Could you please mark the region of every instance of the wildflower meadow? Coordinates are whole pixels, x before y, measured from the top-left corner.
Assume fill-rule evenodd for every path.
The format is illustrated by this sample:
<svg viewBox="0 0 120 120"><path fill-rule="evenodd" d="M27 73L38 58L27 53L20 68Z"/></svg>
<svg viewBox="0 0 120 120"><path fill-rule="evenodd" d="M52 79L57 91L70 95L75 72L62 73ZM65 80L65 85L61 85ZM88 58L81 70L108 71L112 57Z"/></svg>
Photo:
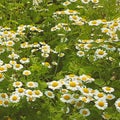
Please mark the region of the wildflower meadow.
<svg viewBox="0 0 120 120"><path fill-rule="evenodd" d="M0 120L120 120L120 0L0 0Z"/></svg>

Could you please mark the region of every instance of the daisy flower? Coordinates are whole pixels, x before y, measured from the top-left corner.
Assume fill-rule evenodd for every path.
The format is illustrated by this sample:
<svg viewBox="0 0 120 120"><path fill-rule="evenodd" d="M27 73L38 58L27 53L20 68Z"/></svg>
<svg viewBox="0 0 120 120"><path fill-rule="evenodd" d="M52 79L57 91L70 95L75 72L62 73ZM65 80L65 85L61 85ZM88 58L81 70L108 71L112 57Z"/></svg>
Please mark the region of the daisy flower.
<svg viewBox="0 0 120 120"><path fill-rule="evenodd" d="M66 82L65 85L67 89L74 91L78 90L78 85L77 87L78 83L79 82L73 81L68 81L70 82Z"/></svg>
<svg viewBox="0 0 120 120"><path fill-rule="evenodd" d="M60 99L62 102L69 103L72 101L72 97L71 94L63 94Z"/></svg>
<svg viewBox="0 0 120 120"><path fill-rule="evenodd" d="M14 53L14 52L8 56L8 58L13 59L18 59L19 57L19 55Z"/></svg>
<svg viewBox="0 0 120 120"><path fill-rule="evenodd" d="M18 87L20 88L16 88L15 93L19 95L20 96L24 96L25 94L25 90L26 89L22 88Z"/></svg>
<svg viewBox="0 0 120 120"><path fill-rule="evenodd" d="M77 56L81 57L85 55L86 54L82 51L78 51L77 54Z"/></svg>
<svg viewBox="0 0 120 120"><path fill-rule="evenodd" d="M88 96L92 96L91 89L90 88L82 87L81 86L80 90L83 95Z"/></svg>
<svg viewBox="0 0 120 120"><path fill-rule="evenodd" d="M111 93L114 92L114 88L106 86L101 88L103 89L103 91L107 93Z"/></svg>
<svg viewBox="0 0 120 120"><path fill-rule="evenodd" d="M8 95L5 93L0 93L0 98L4 99L8 99Z"/></svg>
<svg viewBox="0 0 120 120"><path fill-rule="evenodd" d="M13 83L13 87L22 87L23 84L21 83L23 82L17 81Z"/></svg>
<svg viewBox="0 0 120 120"><path fill-rule="evenodd" d="M58 89L60 89L62 86L61 82L57 81L51 81L53 82L49 82L47 83L49 88L53 90Z"/></svg>
<svg viewBox="0 0 120 120"><path fill-rule="evenodd" d="M0 73L5 72L7 71L7 67L4 65L2 66L0 66Z"/></svg>
<svg viewBox="0 0 120 120"><path fill-rule="evenodd" d="M12 41L10 40L6 42L6 46L14 46L15 43Z"/></svg>
<svg viewBox="0 0 120 120"><path fill-rule="evenodd" d="M97 99L106 99L106 95L102 92L96 92L94 98Z"/></svg>
<svg viewBox="0 0 120 120"><path fill-rule="evenodd" d="M45 91L45 95L50 98L54 98L55 96L53 92L51 91Z"/></svg>
<svg viewBox="0 0 120 120"><path fill-rule="evenodd" d="M24 70L23 73L23 75L28 76L32 73L28 70Z"/></svg>
<svg viewBox="0 0 120 120"><path fill-rule="evenodd" d="M98 109L103 110L105 110L108 106L108 102L107 104L106 100L102 99L97 100L99 101L95 101L95 105Z"/></svg>
<svg viewBox="0 0 120 120"><path fill-rule="evenodd" d="M38 87L38 83L37 82L29 81L31 82L27 82L26 86L27 84L27 87L31 88L35 88Z"/></svg>
<svg viewBox="0 0 120 120"><path fill-rule="evenodd" d="M118 112L120 112L120 98L118 98L115 102L115 106Z"/></svg>
<svg viewBox="0 0 120 120"><path fill-rule="evenodd" d="M87 4L91 1L89 0L81 0L82 3Z"/></svg>
<svg viewBox="0 0 120 120"><path fill-rule="evenodd" d="M101 49L97 49L95 52L95 56L100 59L100 58L104 58L107 54L106 51L105 51Z"/></svg>
<svg viewBox="0 0 120 120"><path fill-rule="evenodd" d="M85 108L82 109L81 108L79 113L83 115L84 116L89 116L90 114L90 113L89 109Z"/></svg>
<svg viewBox="0 0 120 120"><path fill-rule="evenodd" d="M67 6L72 3L68 1L67 1L62 4L65 6Z"/></svg>
<svg viewBox="0 0 120 120"><path fill-rule="evenodd" d="M111 118L110 114L109 114L105 112L103 112L102 117L107 120L109 120Z"/></svg>
<svg viewBox="0 0 120 120"><path fill-rule="evenodd" d="M23 65L21 64L15 64L13 67L14 70L21 70L23 67Z"/></svg>
<svg viewBox="0 0 120 120"><path fill-rule="evenodd" d="M33 102L37 99L35 97L29 96L25 98L27 99L27 101L29 102Z"/></svg>
<svg viewBox="0 0 120 120"><path fill-rule="evenodd" d="M107 100L111 100L115 98L116 97L112 94L107 94L106 97Z"/></svg>
<svg viewBox="0 0 120 120"><path fill-rule="evenodd" d="M98 3L100 1L98 0L90 0L94 3Z"/></svg>
<svg viewBox="0 0 120 120"><path fill-rule="evenodd" d="M10 102L14 103L18 103L20 101L20 97L16 94L12 94L10 97Z"/></svg>
<svg viewBox="0 0 120 120"><path fill-rule="evenodd" d="M34 97L35 94L34 93L32 90L29 89L25 91L25 95L28 97Z"/></svg>
<svg viewBox="0 0 120 120"><path fill-rule="evenodd" d="M4 76L1 72L0 75L0 82L4 80Z"/></svg>
<svg viewBox="0 0 120 120"><path fill-rule="evenodd" d="M9 103L9 101L10 100L6 99L3 101L3 105L4 107L8 107Z"/></svg>
<svg viewBox="0 0 120 120"><path fill-rule="evenodd" d="M39 97L43 96L43 93L39 90L35 90L33 91L36 98L41 98Z"/></svg>
<svg viewBox="0 0 120 120"><path fill-rule="evenodd" d="M23 64L29 63L30 62L29 58L24 57L20 59L20 62Z"/></svg>

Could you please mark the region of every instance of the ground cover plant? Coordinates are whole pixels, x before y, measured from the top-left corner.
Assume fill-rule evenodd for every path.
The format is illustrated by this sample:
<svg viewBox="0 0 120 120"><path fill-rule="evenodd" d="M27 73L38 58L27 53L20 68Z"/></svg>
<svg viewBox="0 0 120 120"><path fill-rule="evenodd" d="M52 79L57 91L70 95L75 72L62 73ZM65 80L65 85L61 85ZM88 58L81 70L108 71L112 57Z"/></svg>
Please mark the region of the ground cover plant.
<svg viewBox="0 0 120 120"><path fill-rule="evenodd" d="M0 120L97 120L120 120L120 11L120 0L0 0Z"/></svg>

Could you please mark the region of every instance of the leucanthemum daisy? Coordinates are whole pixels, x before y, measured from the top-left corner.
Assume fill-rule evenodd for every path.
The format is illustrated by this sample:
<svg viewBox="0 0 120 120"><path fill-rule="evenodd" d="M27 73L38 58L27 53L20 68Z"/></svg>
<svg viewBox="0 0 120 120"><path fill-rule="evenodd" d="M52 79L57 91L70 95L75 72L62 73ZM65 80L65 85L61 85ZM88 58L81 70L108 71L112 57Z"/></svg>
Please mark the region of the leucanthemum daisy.
<svg viewBox="0 0 120 120"><path fill-rule="evenodd" d="M94 3L98 3L100 1L98 0L90 0Z"/></svg>
<svg viewBox="0 0 120 120"><path fill-rule="evenodd" d="M23 73L23 75L28 76L32 73L28 70L24 70Z"/></svg>
<svg viewBox="0 0 120 120"><path fill-rule="evenodd" d="M78 109L83 108L84 107L84 103L82 101L79 101L75 102L75 103L74 107Z"/></svg>
<svg viewBox="0 0 120 120"><path fill-rule="evenodd" d="M116 97L112 94L107 94L106 97L107 100L111 100L115 98Z"/></svg>
<svg viewBox="0 0 120 120"><path fill-rule="evenodd" d="M90 114L90 113L89 109L85 108L82 109L81 108L79 113L83 115L84 116L89 116Z"/></svg>
<svg viewBox="0 0 120 120"><path fill-rule="evenodd" d="M29 89L28 88L25 92L25 95L28 97L34 97L34 95L35 95L33 91Z"/></svg>
<svg viewBox="0 0 120 120"><path fill-rule="evenodd" d="M87 4L91 1L89 0L81 0L82 3Z"/></svg>
<svg viewBox="0 0 120 120"><path fill-rule="evenodd" d="M102 92L96 92L94 98L97 99L106 99L106 95Z"/></svg>
<svg viewBox="0 0 120 120"><path fill-rule="evenodd" d="M72 97L71 94L63 94L60 99L62 102L66 103L70 103L72 101Z"/></svg>
<svg viewBox="0 0 120 120"><path fill-rule="evenodd" d="M78 51L77 54L77 56L81 57L85 55L86 54L82 51Z"/></svg>
<svg viewBox="0 0 120 120"><path fill-rule="evenodd" d="M1 72L0 75L0 82L4 80L4 76Z"/></svg>
<svg viewBox="0 0 120 120"><path fill-rule="evenodd" d="M4 65L2 66L0 66L0 73L5 72L7 71L7 67Z"/></svg>
<svg viewBox="0 0 120 120"><path fill-rule="evenodd" d="M99 101L95 101L95 105L98 109L103 110L105 110L108 106L108 102L107 104L106 100L102 99L97 100Z"/></svg>
<svg viewBox="0 0 120 120"><path fill-rule="evenodd" d="M103 89L103 91L107 93L111 93L114 92L114 88L106 86L101 88Z"/></svg>
<svg viewBox="0 0 120 120"><path fill-rule="evenodd" d="M115 102L115 106L118 112L120 112L120 98L118 98Z"/></svg>
<svg viewBox="0 0 120 120"><path fill-rule="evenodd" d="M38 83L37 82L29 81L31 82L27 82L26 86L27 84L27 87L31 88L35 88L38 87Z"/></svg>
<svg viewBox="0 0 120 120"><path fill-rule="evenodd" d="M33 93L34 91L34 96L37 98L39 98L44 95L43 94L40 90L34 90Z"/></svg>
<svg viewBox="0 0 120 120"><path fill-rule="evenodd" d="M5 93L0 93L0 100L1 98L4 99L8 99L8 95Z"/></svg>
<svg viewBox="0 0 120 120"><path fill-rule="evenodd" d="M13 82L13 87L22 87L23 83L19 81L15 81L17 82Z"/></svg>
<svg viewBox="0 0 120 120"><path fill-rule="evenodd" d="M14 70L21 70L23 67L23 65L21 64L15 64L13 67Z"/></svg>
<svg viewBox="0 0 120 120"><path fill-rule="evenodd" d="M23 64L29 63L30 62L29 58L24 57L20 59L20 62Z"/></svg>
<svg viewBox="0 0 120 120"><path fill-rule="evenodd" d="M25 98L27 99L27 101L29 102L33 102L37 99L35 97L29 96Z"/></svg>
<svg viewBox="0 0 120 120"><path fill-rule="evenodd" d="M95 52L95 57L99 58L100 59L106 57L107 54L106 51L105 51L101 49L97 49Z"/></svg>
<svg viewBox="0 0 120 120"><path fill-rule="evenodd" d="M18 103L20 100L20 96L19 96L16 94L12 94L10 97L10 102L13 103Z"/></svg>
<svg viewBox="0 0 120 120"><path fill-rule="evenodd" d="M19 95L20 96L24 96L25 94L25 89L20 87L18 88L16 88L15 93Z"/></svg>
<svg viewBox="0 0 120 120"><path fill-rule="evenodd" d="M44 93L47 97L52 98L56 97L55 96L53 92L51 91L45 91L45 93Z"/></svg>
<svg viewBox="0 0 120 120"><path fill-rule="evenodd" d="M48 88L53 89L51 90L60 89L62 86L61 82L57 81L54 81L46 83L48 84Z"/></svg>

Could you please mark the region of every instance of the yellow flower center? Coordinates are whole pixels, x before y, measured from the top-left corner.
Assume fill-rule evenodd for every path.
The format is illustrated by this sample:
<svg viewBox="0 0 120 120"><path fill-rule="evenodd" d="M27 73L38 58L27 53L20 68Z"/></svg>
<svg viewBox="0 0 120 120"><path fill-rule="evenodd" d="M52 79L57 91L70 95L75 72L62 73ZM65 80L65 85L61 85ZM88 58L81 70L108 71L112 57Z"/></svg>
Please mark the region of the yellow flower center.
<svg viewBox="0 0 120 120"><path fill-rule="evenodd" d="M26 58L22 58L23 61L26 61L28 59Z"/></svg>
<svg viewBox="0 0 120 120"><path fill-rule="evenodd" d="M34 86L34 83L30 82L29 83L28 85L30 86Z"/></svg>
<svg viewBox="0 0 120 120"><path fill-rule="evenodd" d="M1 101L0 99L0 105L4 104L3 103L2 99Z"/></svg>
<svg viewBox="0 0 120 120"><path fill-rule="evenodd" d="M99 93L97 96L101 98L102 97L104 96L103 93Z"/></svg>
<svg viewBox="0 0 120 120"><path fill-rule="evenodd" d="M109 91L112 89L110 87L106 87L106 90Z"/></svg>
<svg viewBox="0 0 120 120"><path fill-rule="evenodd" d="M2 98L6 98L6 96L4 93L2 94L1 95Z"/></svg>
<svg viewBox="0 0 120 120"><path fill-rule="evenodd" d="M5 102L4 100L4 104L7 105L10 103L6 100Z"/></svg>
<svg viewBox="0 0 120 120"><path fill-rule="evenodd" d="M48 92L48 96L52 96L52 92Z"/></svg>
<svg viewBox="0 0 120 120"><path fill-rule="evenodd" d="M18 68L20 67L20 64L17 64L15 65L17 69Z"/></svg>
<svg viewBox="0 0 120 120"><path fill-rule="evenodd" d="M17 99L17 96L13 96L12 99L14 101L18 100Z"/></svg>
<svg viewBox="0 0 120 120"><path fill-rule="evenodd" d="M102 101L101 101L97 104L101 107L103 107L104 106L104 102Z"/></svg>
<svg viewBox="0 0 120 120"><path fill-rule="evenodd" d="M70 96L69 95L65 95L64 98L65 100L69 100L70 98Z"/></svg>
<svg viewBox="0 0 120 120"><path fill-rule="evenodd" d="M99 55L103 55L104 53L103 49L102 51L101 49L98 53Z"/></svg>
<svg viewBox="0 0 120 120"><path fill-rule="evenodd" d="M0 67L0 71L4 71L6 69L4 67Z"/></svg>
<svg viewBox="0 0 120 120"><path fill-rule="evenodd" d="M0 79L4 77L3 76L0 72Z"/></svg>
<svg viewBox="0 0 120 120"><path fill-rule="evenodd" d="M88 88L83 88L83 92L88 93L89 93L89 92Z"/></svg>
<svg viewBox="0 0 120 120"><path fill-rule="evenodd" d="M54 87L58 86L58 82L53 82L52 85Z"/></svg>
<svg viewBox="0 0 120 120"><path fill-rule="evenodd" d="M76 83L75 82L71 82L69 83L71 87L76 87Z"/></svg>
<svg viewBox="0 0 120 120"><path fill-rule="evenodd" d="M88 112L85 110L83 110L82 113L86 115Z"/></svg>
<svg viewBox="0 0 120 120"><path fill-rule="evenodd" d="M120 102L118 102L118 107L120 107Z"/></svg>
<svg viewBox="0 0 120 120"><path fill-rule="evenodd" d="M40 91L36 90L35 89L35 94L38 95L40 94Z"/></svg>
<svg viewBox="0 0 120 120"><path fill-rule="evenodd" d="M23 88L19 88L18 91L19 93L23 93L24 91L24 89Z"/></svg>
<svg viewBox="0 0 120 120"><path fill-rule="evenodd" d="M34 93L32 91L28 91L28 94L31 95Z"/></svg>

